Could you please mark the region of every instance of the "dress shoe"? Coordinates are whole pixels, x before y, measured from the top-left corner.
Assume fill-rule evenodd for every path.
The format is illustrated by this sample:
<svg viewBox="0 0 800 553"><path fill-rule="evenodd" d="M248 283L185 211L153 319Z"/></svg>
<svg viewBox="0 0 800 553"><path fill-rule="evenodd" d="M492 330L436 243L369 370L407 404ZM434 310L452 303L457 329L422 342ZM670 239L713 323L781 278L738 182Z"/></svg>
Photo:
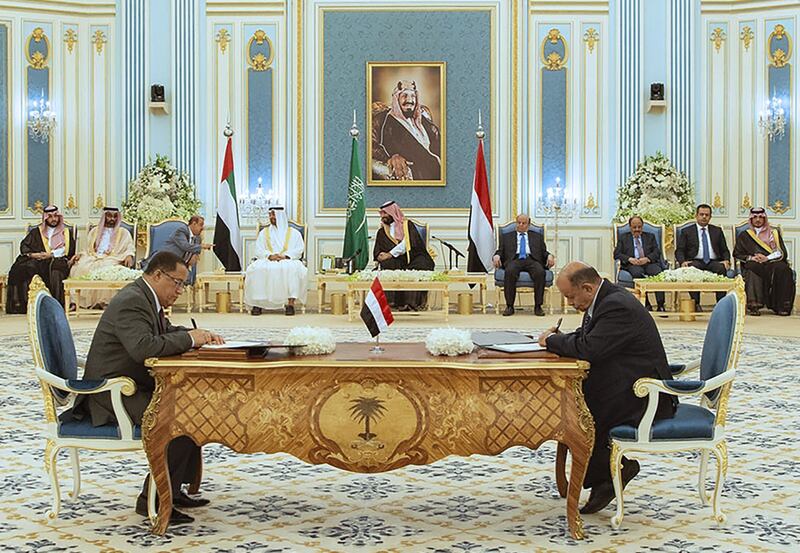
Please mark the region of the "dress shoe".
<svg viewBox="0 0 800 553"><path fill-rule="evenodd" d="M262 308L258 307L253 307L251 310L251 315L256 316L258 316L262 314Z"/></svg>
<svg viewBox="0 0 800 553"><path fill-rule="evenodd" d="M186 508L192 508L205 506L209 504L210 500L203 498L193 498L182 491L173 496L173 505Z"/></svg>
<svg viewBox="0 0 800 553"><path fill-rule="evenodd" d="M779 311L778 310L777 315L782 316L790 316L791 314L791 312L787 311Z"/></svg>
<svg viewBox="0 0 800 553"><path fill-rule="evenodd" d="M513 315L515 311L513 307L509 306L507 307L506 307L502 314L504 316L509 316Z"/></svg>
<svg viewBox="0 0 800 553"><path fill-rule="evenodd" d="M659 312L666 312L665 306L662 304L660 305L658 305L657 310Z"/></svg>
<svg viewBox="0 0 800 553"><path fill-rule="evenodd" d="M285 315L288 316L294 316L295 314L295 309L293 305L286 305L285 308Z"/></svg>
<svg viewBox="0 0 800 553"><path fill-rule="evenodd" d="M605 481L592 488L589 498L584 506L580 510L580 514L590 514L597 513L608 505L615 497L613 485L612 481ZM626 460L621 471L623 491L627 485L638 473L640 469L640 465L636 460Z"/></svg>
<svg viewBox="0 0 800 553"><path fill-rule="evenodd" d="M190 523L194 522L194 518L179 511L173 507L170 516L169 524L177 525ZM146 517L148 516L147 503L147 496L142 495L140 494L137 498L135 512L140 515ZM156 503L156 508L158 508L158 503Z"/></svg>
<svg viewBox="0 0 800 553"><path fill-rule="evenodd" d="M534 314L537 316L545 316L545 313L541 306L536 306L534 310Z"/></svg>
<svg viewBox="0 0 800 553"><path fill-rule="evenodd" d="M760 316L760 310L757 308L748 308L747 311L747 315L752 316Z"/></svg>

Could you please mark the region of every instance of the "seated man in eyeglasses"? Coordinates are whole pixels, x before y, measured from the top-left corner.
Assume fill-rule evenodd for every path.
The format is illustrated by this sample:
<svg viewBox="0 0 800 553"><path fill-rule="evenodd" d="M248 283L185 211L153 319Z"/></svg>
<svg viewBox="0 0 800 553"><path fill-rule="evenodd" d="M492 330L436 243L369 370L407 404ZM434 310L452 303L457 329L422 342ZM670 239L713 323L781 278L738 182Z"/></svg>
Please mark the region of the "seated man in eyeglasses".
<svg viewBox="0 0 800 553"><path fill-rule="evenodd" d="M225 342L219 335L204 329L189 329L171 324L164 314L164 309L172 306L183 290L189 272L185 261L171 252L159 252L152 257L143 276L125 287L112 299L99 321L88 354L84 378L88 380L101 380L124 376L133 379L136 384L136 392L131 396L123 396L124 407L135 425L141 425L143 416L153 394L155 382L144 363L147 358L177 355L206 344L220 344ZM188 436L174 438L169 444L167 454L174 506L188 508L206 505L208 500L189 497L181 489L182 484L193 482L199 467L200 449ZM89 420L93 427L116 423L110 394L79 395L73 409L63 414L61 419ZM148 478L145 478L143 489L137 500L136 513L147 517ZM170 518L170 524L192 523L193 518L173 508Z"/></svg>

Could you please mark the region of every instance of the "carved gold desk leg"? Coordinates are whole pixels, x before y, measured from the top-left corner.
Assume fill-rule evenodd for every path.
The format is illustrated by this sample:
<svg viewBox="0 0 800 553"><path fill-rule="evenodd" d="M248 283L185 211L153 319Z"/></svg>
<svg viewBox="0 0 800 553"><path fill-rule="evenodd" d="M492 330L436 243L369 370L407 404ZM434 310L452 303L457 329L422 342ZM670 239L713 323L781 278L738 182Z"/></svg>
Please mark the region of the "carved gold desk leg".
<svg viewBox="0 0 800 553"><path fill-rule="evenodd" d="M152 528L153 534L164 535L168 525L172 509L172 496L170 479L167 462L167 448L171 439L170 430L170 422L167 415L161 416L160 405L163 400L162 395L164 388L163 379L170 377L156 374L156 388L151 401L143 417L142 425L143 439L143 444L152 476L155 482L158 497L157 516Z"/></svg>
<svg viewBox="0 0 800 553"><path fill-rule="evenodd" d="M564 440L564 444L569 450L572 458L570 475L567 492L567 519L570 533L574 539L584 539L584 533L578 505L580 494L589 460L593 449L595 433L594 422L585 400L582 387L582 378L573 378L571 393L566 391L565 406L568 414Z"/></svg>
<svg viewBox="0 0 800 553"><path fill-rule="evenodd" d="M567 448L565 444L559 442L557 448L555 472L557 487L560 497L566 498L567 494L567 481L565 469L566 465Z"/></svg>

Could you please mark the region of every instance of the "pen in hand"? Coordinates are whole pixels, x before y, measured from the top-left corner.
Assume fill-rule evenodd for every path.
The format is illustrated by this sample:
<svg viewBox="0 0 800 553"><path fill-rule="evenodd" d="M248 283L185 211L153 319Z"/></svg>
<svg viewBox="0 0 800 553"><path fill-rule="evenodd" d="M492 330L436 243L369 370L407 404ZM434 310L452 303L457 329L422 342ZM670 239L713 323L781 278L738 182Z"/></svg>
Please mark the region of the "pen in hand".
<svg viewBox="0 0 800 553"><path fill-rule="evenodd" d="M559 330L563 320L563 317L560 317L558 320L556 325L555 325L553 333L559 333Z"/></svg>
<svg viewBox="0 0 800 553"><path fill-rule="evenodd" d="M190 319L194 329L198 329L197 323L196 322L194 318L192 318ZM560 324L560 321L559 322Z"/></svg>

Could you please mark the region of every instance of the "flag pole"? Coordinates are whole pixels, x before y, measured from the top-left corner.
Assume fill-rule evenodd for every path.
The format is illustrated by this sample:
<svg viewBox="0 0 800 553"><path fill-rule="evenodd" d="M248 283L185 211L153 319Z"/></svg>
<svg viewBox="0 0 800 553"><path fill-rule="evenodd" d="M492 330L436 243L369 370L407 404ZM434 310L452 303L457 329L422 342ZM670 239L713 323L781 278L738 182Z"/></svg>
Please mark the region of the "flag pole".
<svg viewBox="0 0 800 553"><path fill-rule="evenodd" d="M370 352L376 354L380 354L384 352L385 350L380 345L380 332L375 338L375 346L370 349Z"/></svg>

